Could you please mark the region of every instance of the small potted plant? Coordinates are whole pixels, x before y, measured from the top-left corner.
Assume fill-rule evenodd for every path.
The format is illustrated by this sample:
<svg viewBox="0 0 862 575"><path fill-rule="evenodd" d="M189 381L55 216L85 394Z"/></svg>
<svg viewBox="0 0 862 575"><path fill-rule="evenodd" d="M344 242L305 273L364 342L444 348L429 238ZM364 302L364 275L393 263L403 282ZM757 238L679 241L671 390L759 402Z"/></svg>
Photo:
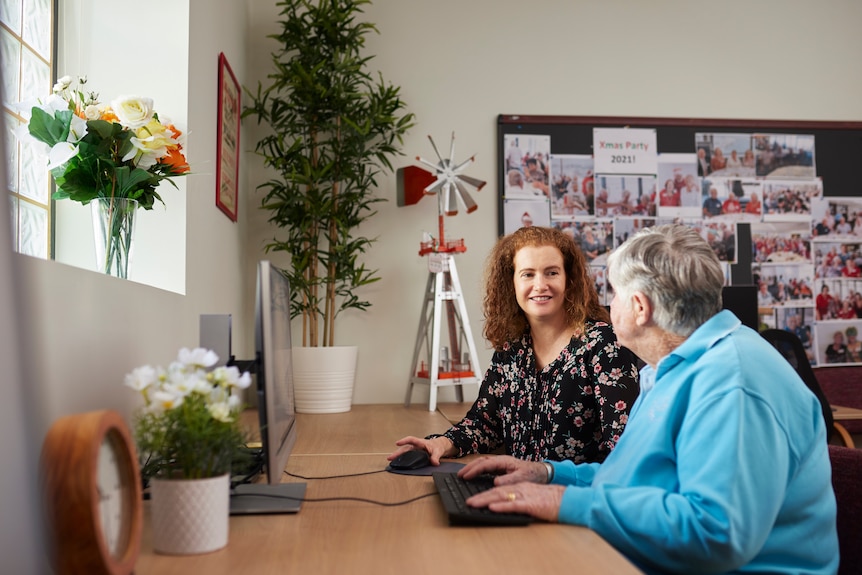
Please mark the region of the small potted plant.
<svg viewBox="0 0 862 575"><path fill-rule="evenodd" d="M251 378L247 372L241 374L236 367L215 367L219 357L212 350L183 348L167 369L148 365L136 368L126 376L125 384L142 395L144 403L134 418L134 431L143 476L150 486L152 506L153 544L156 551L176 554L203 553L224 547L227 543L231 465L241 456L246 437L238 420L242 406L240 395L250 384ZM203 513L206 520L194 517L193 513Z"/></svg>
<svg viewBox="0 0 862 575"><path fill-rule="evenodd" d="M376 213L374 204L384 199L376 195L378 173L392 169L390 158L401 153L398 147L415 117L406 111L398 89L366 71L371 56L363 54L366 34L377 31L374 25L359 19L368 0L284 0L276 3L280 7L279 32L270 36L277 43L267 87L258 86L256 93L246 90L252 103L243 110L243 117L253 117L267 129L254 148L274 176L257 188L264 192L261 205L269 214L277 233L265 250L286 253L290 259L288 273L292 288L291 317L302 316L302 346L294 347L294 377L298 412L349 411L356 358L356 346L335 346L335 319L343 310L366 310L370 305L356 290L381 279L361 261L375 239L356 233L359 226ZM350 373L349 386L338 380L332 388L319 391L327 378L315 372L312 390L304 385L302 365L315 367L332 366L336 374ZM343 368L336 358L341 352L347 356ZM332 403L321 400L332 396Z"/></svg>

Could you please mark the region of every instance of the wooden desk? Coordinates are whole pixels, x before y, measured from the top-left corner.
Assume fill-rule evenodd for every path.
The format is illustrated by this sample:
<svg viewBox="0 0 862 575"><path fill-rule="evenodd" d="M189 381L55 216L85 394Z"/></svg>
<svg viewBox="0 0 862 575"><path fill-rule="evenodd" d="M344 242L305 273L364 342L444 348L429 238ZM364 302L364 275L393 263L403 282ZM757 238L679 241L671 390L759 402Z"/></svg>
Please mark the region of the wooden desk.
<svg viewBox="0 0 862 575"><path fill-rule="evenodd" d="M640 573L633 565L595 533L583 527L538 523L525 527L450 527L430 477L404 476L384 472L371 475L307 480L307 499L297 515L231 516L228 547L210 554L187 556L158 555L153 552L149 505L146 501L142 549L135 571L136 575L270 575L289 573L323 575L333 574L468 573L561 573L576 570L583 574ZM321 454L293 453L288 464L288 471L308 478L382 470L395 440L403 435L431 433L448 424L443 416L422 408L392 406L356 406L347 414L303 416L297 422L305 431L305 449L321 448ZM395 503L428 493L436 494L401 506L385 507L358 501L315 502L310 500L331 497L359 497ZM344 454L344 447L365 451L361 453Z"/></svg>
<svg viewBox="0 0 862 575"><path fill-rule="evenodd" d="M332 414L297 414L298 438L293 450L293 454L355 454L368 453L391 454L396 448L395 441L409 435L421 437L434 433L442 433L451 425L443 415L420 405L405 407L400 404L381 405L354 405L349 412Z"/></svg>
<svg viewBox="0 0 862 575"><path fill-rule="evenodd" d="M437 403L437 411L441 413L447 420L450 424L454 424L460 422L472 406L473 402L450 402L445 403Z"/></svg>
<svg viewBox="0 0 862 575"><path fill-rule="evenodd" d="M839 422L843 420L862 420L862 409L859 409L831 404L833 423L836 430L839 434L847 447L855 447L855 444L850 434L843 425Z"/></svg>

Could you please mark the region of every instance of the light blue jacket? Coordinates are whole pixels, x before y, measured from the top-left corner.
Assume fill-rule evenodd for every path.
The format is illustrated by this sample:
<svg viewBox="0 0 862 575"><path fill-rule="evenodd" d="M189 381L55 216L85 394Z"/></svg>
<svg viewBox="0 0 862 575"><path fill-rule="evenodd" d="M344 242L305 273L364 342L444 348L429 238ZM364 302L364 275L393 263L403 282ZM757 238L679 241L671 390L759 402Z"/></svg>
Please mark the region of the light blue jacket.
<svg viewBox="0 0 862 575"><path fill-rule="evenodd" d="M801 574L835 574L839 563L835 501L821 406L793 369L769 343L727 311L721 311L692 334L682 345L660 360L655 370L648 366L641 370L641 394L633 406L625 433L603 464L574 464L570 461L554 462L554 483L567 485L559 513L560 522L588 526L647 572L705 573L746 572Z"/></svg>

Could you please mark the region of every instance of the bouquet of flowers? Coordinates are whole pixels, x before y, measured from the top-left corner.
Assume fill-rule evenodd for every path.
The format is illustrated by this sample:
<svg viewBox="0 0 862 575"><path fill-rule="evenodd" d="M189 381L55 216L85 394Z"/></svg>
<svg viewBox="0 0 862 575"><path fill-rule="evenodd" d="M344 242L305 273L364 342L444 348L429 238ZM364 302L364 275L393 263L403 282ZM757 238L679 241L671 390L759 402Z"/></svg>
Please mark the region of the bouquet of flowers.
<svg viewBox="0 0 862 575"><path fill-rule="evenodd" d="M162 478L183 479L198 479L218 476L230 471L232 462L241 459L245 438L238 419L241 408L239 392L249 386L251 379L248 372L240 373L236 367L219 367L209 370L219 360L215 352L201 348L191 350L184 348L179 351L178 358L167 369L146 365L135 369L125 377L125 385L140 393L144 400L144 405L136 417L135 428L136 443L142 462L142 474L146 479L158 474Z"/></svg>
<svg viewBox="0 0 862 575"><path fill-rule="evenodd" d="M48 98L20 103L14 107L29 121L14 131L19 140L40 145L48 159L48 168L57 186L53 199L70 199L86 204L96 198L126 198L136 200L143 209L152 209L155 200L165 203L155 190L161 181L166 180L177 186L170 178L188 173L189 169L180 140L182 133L170 122L162 121L154 110L152 99L134 96L120 96L107 105L100 102L98 92L84 92L86 77L79 78L77 87L73 87L72 78L65 76L59 79Z"/></svg>

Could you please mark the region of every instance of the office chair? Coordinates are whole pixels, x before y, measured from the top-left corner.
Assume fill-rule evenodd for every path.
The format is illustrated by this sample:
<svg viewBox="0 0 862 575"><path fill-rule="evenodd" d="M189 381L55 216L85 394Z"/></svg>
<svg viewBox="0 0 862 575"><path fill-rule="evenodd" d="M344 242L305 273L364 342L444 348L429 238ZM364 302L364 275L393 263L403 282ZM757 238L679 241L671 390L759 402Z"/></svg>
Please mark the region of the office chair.
<svg viewBox="0 0 862 575"><path fill-rule="evenodd" d="M760 332L761 336L777 349L794 368L807 386L815 395L820 402L823 415L826 426L827 444L831 439L835 428L830 404L819 384L809 361L802 343L798 336L788 331L777 329L767 329Z"/></svg>
<svg viewBox="0 0 862 575"><path fill-rule="evenodd" d="M832 465L832 482L837 504L837 525L840 559L838 575L862 575L862 548L859 544L862 539L862 499L859 495L860 479L862 475L862 450L836 445L828 445L829 454Z"/></svg>

